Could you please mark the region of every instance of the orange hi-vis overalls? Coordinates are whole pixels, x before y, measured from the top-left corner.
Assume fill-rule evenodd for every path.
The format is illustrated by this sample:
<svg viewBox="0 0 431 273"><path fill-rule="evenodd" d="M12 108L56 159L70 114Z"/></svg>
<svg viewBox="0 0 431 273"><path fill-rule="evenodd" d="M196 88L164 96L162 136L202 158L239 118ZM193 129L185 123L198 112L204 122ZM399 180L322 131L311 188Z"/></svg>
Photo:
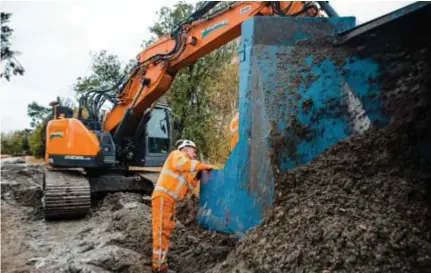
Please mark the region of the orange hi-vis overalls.
<svg viewBox="0 0 431 273"><path fill-rule="evenodd" d="M231 142L231 151L234 148L238 140L238 121L239 115L240 114L236 113L233 119L230 124L230 131L232 135Z"/></svg>
<svg viewBox="0 0 431 273"><path fill-rule="evenodd" d="M173 150L169 155L165 162L159 178L152 195L152 216L153 238L153 272L161 272L167 268L167 254L169 246L169 241L175 222L174 216L175 212L175 205L176 201L182 200L188 191L192 191L197 185L198 181L190 173L210 168L211 166L200 162L196 160L191 160L186 153L178 150Z"/></svg>

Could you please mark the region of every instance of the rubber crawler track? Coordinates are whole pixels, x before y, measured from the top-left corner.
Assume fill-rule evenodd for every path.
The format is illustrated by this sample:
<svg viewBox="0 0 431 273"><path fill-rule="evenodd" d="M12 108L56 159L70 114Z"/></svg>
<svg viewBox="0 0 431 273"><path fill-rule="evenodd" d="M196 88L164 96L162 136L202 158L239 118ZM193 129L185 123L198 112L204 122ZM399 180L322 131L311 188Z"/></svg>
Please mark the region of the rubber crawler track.
<svg viewBox="0 0 431 273"><path fill-rule="evenodd" d="M78 218L86 216L89 213L91 205L91 191L89 181L83 174L78 171L62 170L58 171L54 170L45 170L43 207L44 209L44 216L46 220L61 219Z"/></svg>

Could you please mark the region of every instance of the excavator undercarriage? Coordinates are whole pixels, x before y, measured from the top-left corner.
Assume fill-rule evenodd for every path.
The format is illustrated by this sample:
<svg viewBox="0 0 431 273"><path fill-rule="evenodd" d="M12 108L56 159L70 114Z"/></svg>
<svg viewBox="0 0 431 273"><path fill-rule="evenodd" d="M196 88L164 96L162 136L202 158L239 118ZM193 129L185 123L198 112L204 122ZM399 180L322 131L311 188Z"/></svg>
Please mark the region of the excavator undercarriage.
<svg viewBox="0 0 431 273"><path fill-rule="evenodd" d="M99 174L81 169L61 169L45 168L44 173L43 189L44 195L42 202L44 211L44 216L46 220L77 218L86 216L90 211L92 200L92 196L114 192L135 192L147 195L151 195L159 174L158 170L135 172L115 172Z"/></svg>

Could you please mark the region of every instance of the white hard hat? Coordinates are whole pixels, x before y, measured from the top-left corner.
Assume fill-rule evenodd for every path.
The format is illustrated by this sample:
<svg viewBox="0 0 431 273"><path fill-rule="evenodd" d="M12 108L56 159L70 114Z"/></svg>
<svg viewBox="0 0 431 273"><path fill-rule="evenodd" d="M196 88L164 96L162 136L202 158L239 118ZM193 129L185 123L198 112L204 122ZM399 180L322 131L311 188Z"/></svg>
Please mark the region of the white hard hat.
<svg viewBox="0 0 431 273"><path fill-rule="evenodd" d="M177 149L179 149L179 150L183 148L189 146L187 147L192 147L196 149L197 149L197 148L194 142L190 140L178 140L176 143Z"/></svg>

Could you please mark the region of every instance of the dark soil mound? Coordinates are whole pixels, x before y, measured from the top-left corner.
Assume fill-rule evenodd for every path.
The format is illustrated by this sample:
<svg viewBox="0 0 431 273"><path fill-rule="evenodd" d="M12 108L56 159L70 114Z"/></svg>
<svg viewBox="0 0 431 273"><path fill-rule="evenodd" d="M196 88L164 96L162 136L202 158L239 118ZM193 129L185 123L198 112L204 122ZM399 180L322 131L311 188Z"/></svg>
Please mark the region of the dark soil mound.
<svg viewBox="0 0 431 273"><path fill-rule="evenodd" d="M431 179L429 162L424 155L426 148L411 130L402 130L399 126L370 131L361 136L352 137L335 145L319 156L310 164L296 168L277 177L274 208L264 222L246 236L224 264L218 271L225 272L239 264L244 268L249 268L256 272L318 272L431 272L431 240L430 187Z"/></svg>
<svg viewBox="0 0 431 273"><path fill-rule="evenodd" d="M364 272L431 272L431 126L431 66L429 50L415 48L414 52L395 48L401 46L383 42L386 46L377 55L382 59L379 92L383 112L390 117L390 124L385 128L372 128L361 135L348 138L331 147L308 164L293 169L275 178L274 207L269 211L263 222L247 234L223 263L214 268L211 272ZM278 155L280 150L275 146L272 154ZM376 54L376 47L369 47Z"/></svg>
<svg viewBox="0 0 431 273"><path fill-rule="evenodd" d="M222 272L229 272L239 264L244 268L253 269L252 272L431 272L431 251L430 176L420 168L421 164L414 159L415 150L408 136L386 129L367 133L360 137L353 137L336 145L314 160L311 164L297 168L277 178L274 208L264 222L246 236L223 265L216 269Z"/></svg>

